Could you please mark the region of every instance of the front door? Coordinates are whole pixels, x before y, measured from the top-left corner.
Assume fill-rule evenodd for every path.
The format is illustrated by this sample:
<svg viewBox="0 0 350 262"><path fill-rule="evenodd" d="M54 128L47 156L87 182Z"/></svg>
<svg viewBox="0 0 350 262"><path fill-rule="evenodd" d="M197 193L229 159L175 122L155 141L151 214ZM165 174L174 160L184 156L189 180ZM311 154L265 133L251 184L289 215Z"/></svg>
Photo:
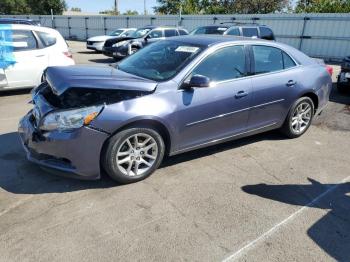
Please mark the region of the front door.
<svg viewBox="0 0 350 262"><path fill-rule="evenodd" d="M176 150L182 150L210 142L214 140L226 138L245 131L248 118L252 92L251 79L245 78L247 70L245 51L245 47L241 45L221 48L207 57L194 69L189 78L194 75L203 75L207 77L211 80L211 87L197 88L182 90L177 93L181 106L178 111L178 120L181 124L178 131L177 143L180 147Z"/></svg>

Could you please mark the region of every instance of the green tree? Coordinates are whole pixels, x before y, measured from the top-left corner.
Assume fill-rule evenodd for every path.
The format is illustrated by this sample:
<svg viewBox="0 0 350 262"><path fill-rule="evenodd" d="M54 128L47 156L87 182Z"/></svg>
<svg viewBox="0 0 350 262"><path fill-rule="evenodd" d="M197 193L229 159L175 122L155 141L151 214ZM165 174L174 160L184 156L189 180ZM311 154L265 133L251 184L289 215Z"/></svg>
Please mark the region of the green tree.
<svg viewBox="0 0 350 262"><path fill-rule="evenodd" d="M299 0L296 7L295 11L298 13L349 13L350 11L350 0Z"/></svg>
<svg viewBox="0 0 350 262"><path fill-rule="evenodd" d="M59 15L63 13L67 8L66 2L63 0L0 0L0 13L10 15L33 14L40 15L50 14L52 9L54 13Z"/></svg>
<svg viewBox="0 0 350 262"><path fill-rule="evenodd" d="M67 11L67 5L65 1L66 0L27 0L29 7L30 5L31 10L31 14L42 15L47 15L51 13L51 9L52 9L54 14L57 15L61 15L66 9Z"/></svg>
<svg viewBox="0 0 350 262"><path fill-rule="evenodd" d="M138 15L139 13L135 10L127 10L127 11L122 14L124 15Z"/></svg>
<svg viewBox="0 0 350 262"><path fill-rule="evenodd" d="M1 0L0 3L0 14L10 15L11 14L13 15L26 14L30 13L30 9L28 5L26 0Z"/></svg>
<svg viewBox="0 0 350 262"><path fill-rule="evenodd" d="M279 12L284 10L289 7L289 0L222 0L157 0L158 4L154 9L156 13L165 14L178 14L181 8L183 14L230 14L237 13L242 14L249 13L266 13Z"/></svg>

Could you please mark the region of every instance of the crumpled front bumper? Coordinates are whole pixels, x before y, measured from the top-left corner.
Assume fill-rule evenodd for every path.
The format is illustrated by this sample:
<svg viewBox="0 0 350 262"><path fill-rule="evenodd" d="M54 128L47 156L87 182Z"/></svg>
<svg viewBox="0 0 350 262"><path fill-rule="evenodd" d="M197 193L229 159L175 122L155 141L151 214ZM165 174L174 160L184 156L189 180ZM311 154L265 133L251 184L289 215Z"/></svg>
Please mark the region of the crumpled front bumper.
<svg viewBox="0 0 350 262"><path fill-rule="evenodd" d="M27 115L22 118L19 124L18 130L22 143L27 155L28 160L45 167L52 168L61 171L59 174L63 174L72 178L87 179L87 180L100 178L100 155L104 141L108 138L108 134L88 127L84 127L70 131L55 131L42 133L35 128L35 124L31 110Z"/></svg>

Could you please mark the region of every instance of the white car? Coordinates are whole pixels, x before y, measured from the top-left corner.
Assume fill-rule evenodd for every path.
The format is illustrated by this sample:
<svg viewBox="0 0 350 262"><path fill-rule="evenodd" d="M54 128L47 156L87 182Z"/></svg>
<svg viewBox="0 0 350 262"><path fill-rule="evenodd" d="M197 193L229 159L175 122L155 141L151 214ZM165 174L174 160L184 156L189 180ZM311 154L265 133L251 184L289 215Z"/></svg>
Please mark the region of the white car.
<svg viewBox="0 0 350 262"><path fill-rule="evenodd" d="M0 90L27 88L35 87L41 83L45 69L51 66L67 66L75 64L66 42L59 32L53 29L49 28L28 25L14 24L0 24Z"/></svg>
<svg viewBox="0 0 350 262"><path fill-rule="evenodd" d="M98 51L102 51L106 40L114 38L122 37L126 37L131 35L132 33L136 31L136 28L120 28L107 35L99 36L92 37L88 39L87 40L86 48L92 50Z"/></svg>

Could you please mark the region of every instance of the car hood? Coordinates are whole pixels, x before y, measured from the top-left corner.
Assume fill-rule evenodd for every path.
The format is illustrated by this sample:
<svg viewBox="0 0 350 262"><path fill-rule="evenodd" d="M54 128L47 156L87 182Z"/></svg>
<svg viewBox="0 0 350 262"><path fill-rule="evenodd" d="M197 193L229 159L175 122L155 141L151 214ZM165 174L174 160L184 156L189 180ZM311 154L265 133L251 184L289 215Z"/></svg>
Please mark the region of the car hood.
<svg viewBox="0 0 350 262"><path fill-rule="evenodd" d="M116 38L116 36L109 36L105 35L103 36L97 36L89 38L87 41L105 41L109 39Z"/></svg>
<svg viewBox="0 0 350 262"><path fill-rule="evenodd" d="M49 67L46 72L45 76L54 93L59 96L67 90L73 88L103 89L116 90L139 91L151 92L155 90L157 82L135 76L116 69L110 66L67 66L65 67Z"/></svg>

